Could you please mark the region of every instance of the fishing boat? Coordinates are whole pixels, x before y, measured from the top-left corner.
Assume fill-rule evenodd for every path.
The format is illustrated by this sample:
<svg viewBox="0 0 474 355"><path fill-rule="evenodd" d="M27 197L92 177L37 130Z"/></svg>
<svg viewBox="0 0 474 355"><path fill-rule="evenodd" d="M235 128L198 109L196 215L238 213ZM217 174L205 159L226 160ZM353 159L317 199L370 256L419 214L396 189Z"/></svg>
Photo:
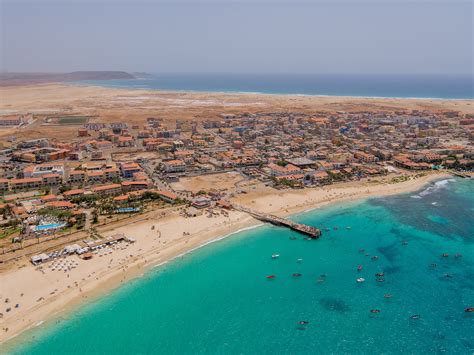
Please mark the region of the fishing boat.
<svg viewBox="0 0 474 355"><path fill-rule="evenodd" d="M369 311L372 313L380 313L380 310L376 309L373 309Z"/></svg>
<svg viewBox="0 0 474 355"><path fill-rule="evenodd" d="M274 275L269 275L265 278L270 279L274 279L277 277Z"/></svg>
<svg viewBox="0 0 474 355"><path fill-rule="evenodd" d="M355 280L359 283L361 283L365 282L365 279L364 278L358 278Z"/></svg>
<svg viewBox="0 0 474 355"><path fill-rule="evenodd" d="M415 319L416 320L421 318L421 316L419 315L414 315L410 316L410 319Z"/></svg>
<svg viewBox="0 0 474 355"><path fill-rule="evenodd" d="M392 298L392 295L390 294L386 294L385 293L384 298L388 299Z"/></svg>
<svg viewBox="0 0 474 355"><path fill-rule="evenodd" d="M292 276L295 277L299 277L303 275L300 273L293 273Z"/></svg>
<svg viewBox="0 0 474 355"><path fill-rule="evenodd" d="M474 307L470 307L468 309L467 307L464 311L467 313L471 313L474 312Z"/></svg>
<svg viewBox="0 0 474 355"><path fill-rule="evenodd" d="M357 269L358 271L362 271L363 267L362 265L358 265Z"/></svg>
<svg viewBox="0 0 474 355"><path fill-rule="evenodd" d="M378 277L384 277L384 272L378 272L380 273L376 273L375 276Z"/></svg>
<svg viewBox="0 0 474 355"><path fill-rule="evenodd" d="M281 255L277 254L272 254L271 258L274 259L276 259Z"/></svg>

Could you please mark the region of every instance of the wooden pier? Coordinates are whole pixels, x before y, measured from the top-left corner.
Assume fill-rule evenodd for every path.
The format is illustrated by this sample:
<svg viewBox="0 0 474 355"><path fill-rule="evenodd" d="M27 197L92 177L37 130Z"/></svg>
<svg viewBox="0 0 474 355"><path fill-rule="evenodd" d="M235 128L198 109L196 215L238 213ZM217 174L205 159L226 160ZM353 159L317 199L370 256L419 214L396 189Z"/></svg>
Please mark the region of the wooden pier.
<svg viewBox="0 0 474 355"><path fill-rule="evenodd" d="M279 226L285 227L298 232L308 236L312 239L318 239L322 234L319 228L300 223L297 223L287 219L279 217L269 214L262 213L243 206L233 204L232 207L238 211L247 213L256 219Z"/></svg>

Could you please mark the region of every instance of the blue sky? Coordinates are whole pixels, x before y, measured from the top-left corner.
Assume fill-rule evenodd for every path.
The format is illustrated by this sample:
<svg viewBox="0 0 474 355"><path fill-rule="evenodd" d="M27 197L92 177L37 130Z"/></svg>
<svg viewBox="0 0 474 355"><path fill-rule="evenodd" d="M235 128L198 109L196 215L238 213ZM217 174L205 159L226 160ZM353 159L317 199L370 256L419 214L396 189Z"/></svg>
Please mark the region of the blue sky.
<svg viewBox="0 0 474 355"><path fill-rule="evenodd" d="M159 72L297 73L411 74L416 73L465 74L473 72L473 6L471 1L457 0L376 0L329 1L271 0L209 1L121 0L65 0L61 1L33 0L1 0L1 53L0 62L2 71L62 71L85 70L117 70Z"/></svg>

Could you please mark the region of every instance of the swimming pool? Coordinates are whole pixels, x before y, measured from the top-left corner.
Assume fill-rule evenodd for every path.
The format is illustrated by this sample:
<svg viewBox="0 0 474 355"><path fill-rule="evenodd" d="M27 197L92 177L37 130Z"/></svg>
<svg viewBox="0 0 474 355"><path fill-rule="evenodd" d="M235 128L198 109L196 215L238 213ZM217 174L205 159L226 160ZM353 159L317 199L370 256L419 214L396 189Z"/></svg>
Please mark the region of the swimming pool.
<svg viewBox="0 0 474 355"><path fill-rule="evenodd" d="M43 231L53 229L57 229L65 226L67 224L63 223L52 223L54 224L38 225L34 227L34 231Z"/></svg>

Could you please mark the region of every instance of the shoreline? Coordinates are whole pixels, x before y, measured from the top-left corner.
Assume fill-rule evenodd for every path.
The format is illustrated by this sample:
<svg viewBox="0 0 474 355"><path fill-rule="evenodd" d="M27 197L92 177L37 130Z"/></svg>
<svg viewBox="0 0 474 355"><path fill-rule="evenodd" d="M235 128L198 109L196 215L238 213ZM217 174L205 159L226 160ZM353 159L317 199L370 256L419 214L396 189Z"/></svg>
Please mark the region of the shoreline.
<svg viewBox="0 0 474 355"><path fill-rule="evenodd" d="M249 229L259 227L262 223L240 212L231 211L228 217L209 218L201 216L188 219L174 215L168 216L158 221L151 220L142 221L117 228L113 233L121 232L134 236L137 240L126 252L115 251L108 257L102 259L95 257L90 261L82 261L76 277L80 285L72 288L66 287L65 283L73 281L64 275L59 276L55 284L52 279L56 276L52 270L42 274L30 264L1 274L6 294L2 297L9 297L13 294L18 295L22 290L26 293L32 290L28 301L23 299L21 308L10 313L1 320L2 330L0 334L0 343L6 343L12 348L28 336L28 331L40 325L47 326L51 322L59 319L89 302L111 293L124 283L143 276L148 272L205 246ZM282 216L286 216L313 211L330 205L352 201L361 201L371 198L407 193L419 190L434 181L452 176L446 173L435 173L407 181L391 184L378 183L366 186L350 184L331 185L326 187L314 189L249 193L242 199L260 209ZM58 291L52 296L47 296L40 304L35 301L39 296L47 294L56 287ZM180 233L187 228L191 228L197 232L185 237ZM160 231L159 237L150 232L150 225L157 226ZM278 196L285 202L289 205L270 203ZM122 262L115 259L118 255L124 257ZM160 240L162 232L170 233ZM4 332L3 327L8 327L10 331Z"/></svg>
<svg viewBox="0 0 474 355"><path fill-rule="evenodd" d="M91 88L124 89L137 90L155 92L166 94L188 94L221 95L231 95L262 96L267 95L277 97L297 97L320 98L351 99L392 100L411 100L444 101L460 101L473 100L474 97L456 98L428 97L420 97L412 96L408 97L394 96L371 96L349 95L310 94L296 93L290 93L276 92L272 93L268 92L228 90L227 91L217 90L206 90L184 89L170 89L143 87L139 87L120 85L107 85L105 82L103 86L98 83L70 82L59 82L53 84ZM123 79L132 81L138 79Z"/></svg>

